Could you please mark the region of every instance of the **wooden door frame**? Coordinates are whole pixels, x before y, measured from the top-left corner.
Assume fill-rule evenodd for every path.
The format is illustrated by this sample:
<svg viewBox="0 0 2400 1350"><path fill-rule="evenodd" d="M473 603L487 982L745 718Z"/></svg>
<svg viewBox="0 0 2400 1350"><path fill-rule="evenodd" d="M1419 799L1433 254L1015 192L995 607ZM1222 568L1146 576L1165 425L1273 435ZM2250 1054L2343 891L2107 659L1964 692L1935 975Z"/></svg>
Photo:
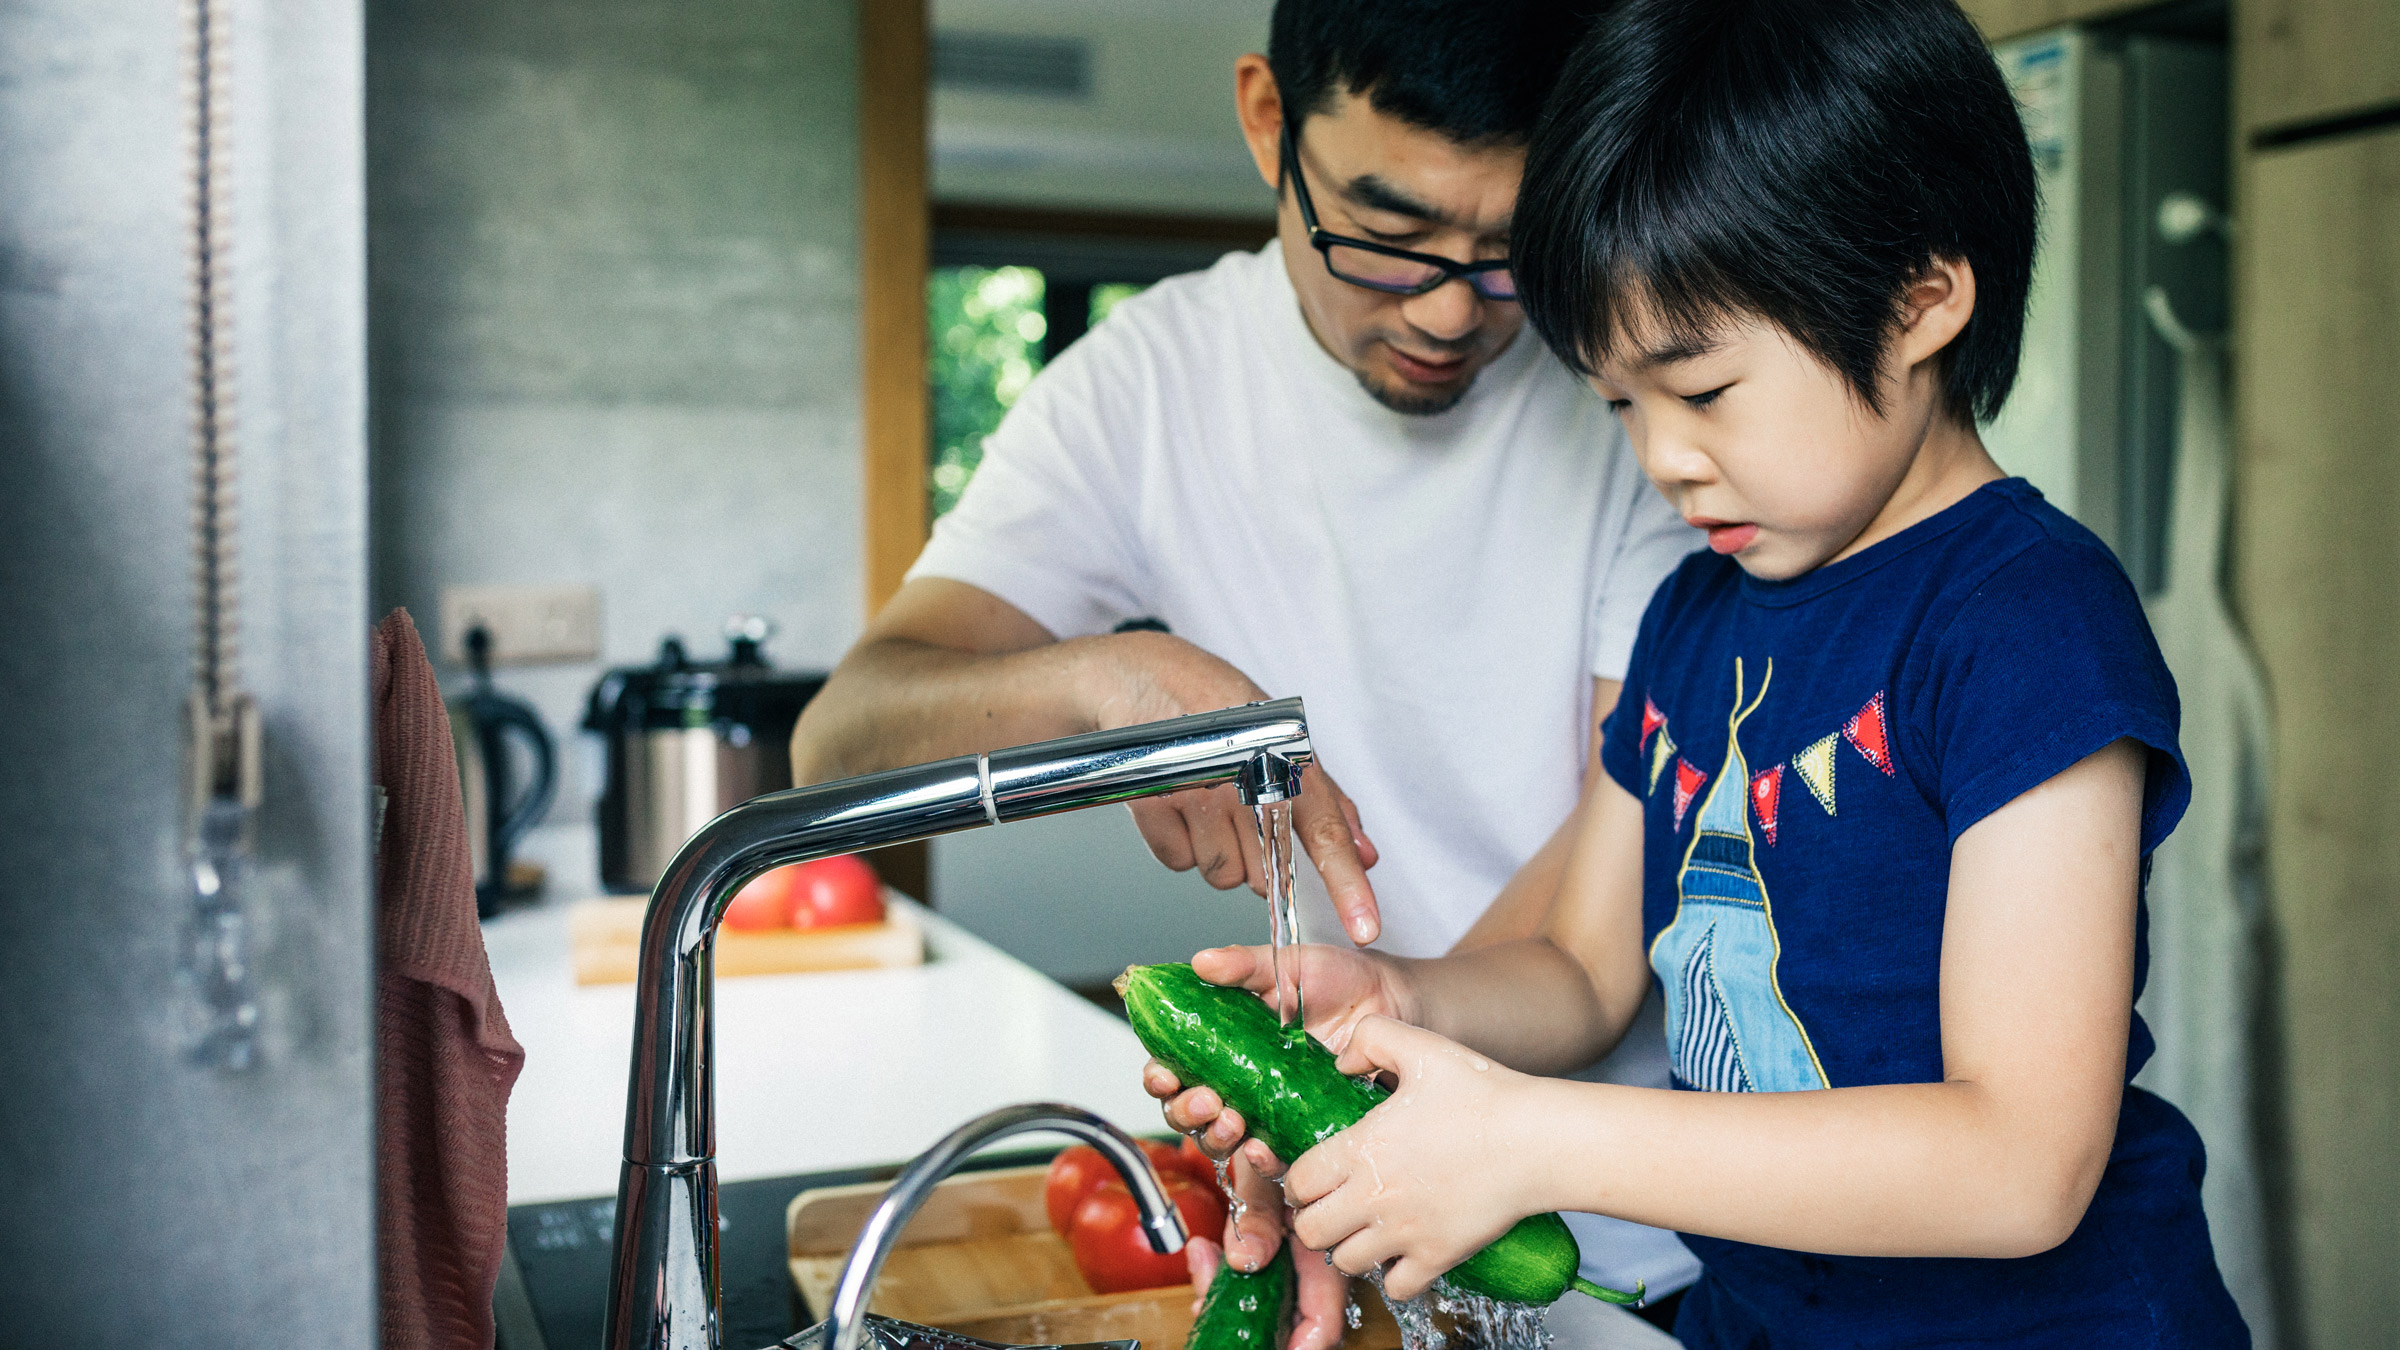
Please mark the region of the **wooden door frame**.
<svg viewBox="0 0 2400 1350"><path fill-rule="evenodd" d="M927 0L860 0L860 293L866 614L871 618L893 594L926 540L929 449L926 288L930 256L928 125L929 66Z"/></svg>
<svg viewBox="0 0 2400 1350"><path fill-rule="evenodd" d="M859 0L859 131L861 408L865 614L870 620L896 592L927 538L930 443L926 289L930 257L928 0ZM885 880L905 893L930 902L928 850L920 843L876 851L875 860Z"/></svg>

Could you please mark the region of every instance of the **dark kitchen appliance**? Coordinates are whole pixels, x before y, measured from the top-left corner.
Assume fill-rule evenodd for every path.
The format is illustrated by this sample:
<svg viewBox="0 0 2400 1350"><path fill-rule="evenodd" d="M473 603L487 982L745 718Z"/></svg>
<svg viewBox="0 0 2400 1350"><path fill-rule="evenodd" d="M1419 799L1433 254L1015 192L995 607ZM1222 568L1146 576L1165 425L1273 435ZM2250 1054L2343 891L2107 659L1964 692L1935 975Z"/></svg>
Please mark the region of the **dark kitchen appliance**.
<svg viewBox="0 0 2400 1350"><path fill-rule="evenodd" d="M478 625L464 635L474 680L470 692L448 704L454 751L461 775L467 830L480 916L495 915L502 899L511 894L510 869L514 844L548 812L556 790L556 747L537 713L529 704L493 689L490 668L491 637ZM521 742L533 772L521 786L516 762L508 744L512 738Z"/></svg>
<svg viewBox="0 0 2400 1350"><path fill-rule="evenodd" d="M823 672L781 672L772 667L761 650L773 627L763 618L736 615L725 627L731 650L723 662L694 662L676 637L664 639L654 665L610 670L592 690L583 727L602 740L606 767L597 812L601 882L611 892L648 893L677 849L700 827L745 799L791 787L788 742L801 710L827 679Z"/></svg>

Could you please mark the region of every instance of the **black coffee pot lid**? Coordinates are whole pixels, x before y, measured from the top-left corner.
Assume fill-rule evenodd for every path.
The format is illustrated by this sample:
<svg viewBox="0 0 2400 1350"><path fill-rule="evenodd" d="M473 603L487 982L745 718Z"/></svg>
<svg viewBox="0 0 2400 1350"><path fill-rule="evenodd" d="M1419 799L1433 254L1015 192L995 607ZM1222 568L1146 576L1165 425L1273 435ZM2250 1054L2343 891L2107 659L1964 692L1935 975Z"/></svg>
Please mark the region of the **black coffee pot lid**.
<svg viewBox="0 0 2400 1350"><path fill-rule="evenodd" d="M823 672L780 672L765 657L763 645L773 632L773 623L762 616L736 615L724 627L730 650L722 662L693 662L679 636L664 637L653 664L611 669L595 685L588 700L583 729L605 733L638 728L646 730L711 727L721 722L754 728L788 727L802 705L825 683Z"/></svg>

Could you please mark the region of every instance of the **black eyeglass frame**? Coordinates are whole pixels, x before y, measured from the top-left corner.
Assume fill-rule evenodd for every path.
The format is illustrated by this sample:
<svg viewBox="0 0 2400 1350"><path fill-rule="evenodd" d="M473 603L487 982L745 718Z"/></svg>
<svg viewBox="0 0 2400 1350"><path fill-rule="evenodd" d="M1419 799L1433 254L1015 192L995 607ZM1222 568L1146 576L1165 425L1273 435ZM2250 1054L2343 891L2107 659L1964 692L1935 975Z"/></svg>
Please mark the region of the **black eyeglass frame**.
<svg viewBox="0 0 2400 1350"><path fill-rule="evenodd" d="M1294 185L1295 198L1310 244L1318 250L1329 274L1352 285L1379 292L1410 297L1426 294L1453 281L1465 281L1480 299L1513 303L1518 299L1513 291L1504 295L1490 293L1477 279L1492 272L1508 272L1512 260L1505 258L1460 263L1452 259L1333 233L1321 227L1300 164L1292 121L1285 120L1280 134L1285 172ZM1336 246L1360 249L1375 254L1437 268L1435 274L1415 286L1402 286L1349 276L1334 266L1330 253Z"/></svg>

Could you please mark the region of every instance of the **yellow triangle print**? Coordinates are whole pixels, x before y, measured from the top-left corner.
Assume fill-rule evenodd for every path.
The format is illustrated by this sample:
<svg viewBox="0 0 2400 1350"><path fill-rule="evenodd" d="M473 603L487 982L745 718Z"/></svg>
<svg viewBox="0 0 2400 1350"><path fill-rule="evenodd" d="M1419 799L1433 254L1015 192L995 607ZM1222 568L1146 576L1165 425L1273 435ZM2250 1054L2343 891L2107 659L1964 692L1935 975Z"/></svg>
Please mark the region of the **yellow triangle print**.
<svg viewBox="0 0 2400 1350"><path fill-rule="evenodd" d="M1794 755L1791 762L1798 775L1829 816L1835 814L1835 752L1839 739L1839 732L1828 735L1806 747Z"/></svg>
<svg viewBox="0 0 2400 1350"><path fill-rule="evenodd" d="M1657 731L1653 744L1647 791L1654 791L1665 768L1672 761L1677 747L1671 738L1666 727L1662 725Z"/></svg>

